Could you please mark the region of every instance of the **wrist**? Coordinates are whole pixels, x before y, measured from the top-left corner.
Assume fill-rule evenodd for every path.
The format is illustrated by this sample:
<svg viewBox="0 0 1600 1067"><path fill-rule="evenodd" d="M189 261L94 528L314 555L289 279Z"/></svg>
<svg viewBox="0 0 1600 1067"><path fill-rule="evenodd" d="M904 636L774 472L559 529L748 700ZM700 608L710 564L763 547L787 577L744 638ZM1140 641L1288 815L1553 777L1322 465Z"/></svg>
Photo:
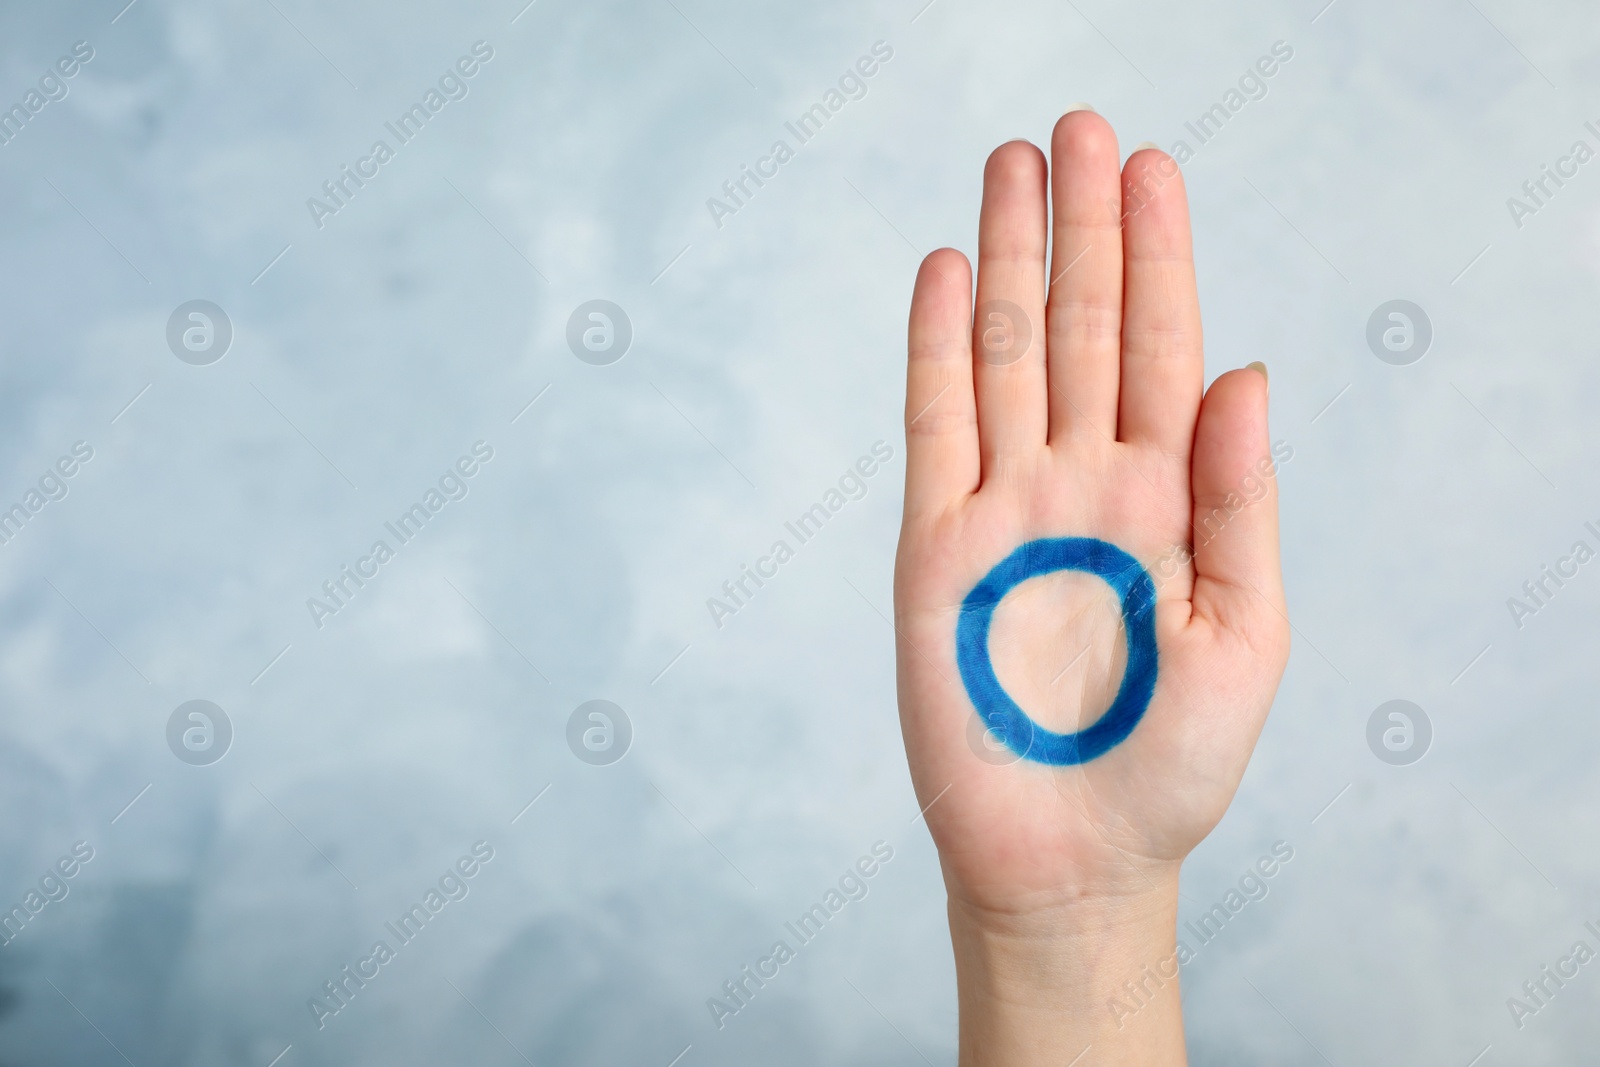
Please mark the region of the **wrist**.
<svg viewBox="0 0 1600 1067"><path fill-rule="evenodd" d="M1133 1064L1154 1067L1185 1063L1176 957L1177 865L1153 874L1139 892L1080 897L1038 911L997 913L951 896L949 911L960 998L962 1067L1025 1067L1071 1063L1087 1048L1094 1048L1083 1064Z"/></svg>

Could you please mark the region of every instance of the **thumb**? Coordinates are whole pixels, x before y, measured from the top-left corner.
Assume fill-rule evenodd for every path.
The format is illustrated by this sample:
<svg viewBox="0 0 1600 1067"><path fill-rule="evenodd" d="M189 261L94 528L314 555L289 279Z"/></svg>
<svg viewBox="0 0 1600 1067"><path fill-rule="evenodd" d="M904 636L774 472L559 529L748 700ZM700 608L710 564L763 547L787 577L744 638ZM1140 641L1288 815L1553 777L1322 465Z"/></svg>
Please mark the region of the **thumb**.
<svg viewBox="0 0 1600 1067"><path fill-rule="evenodd" d="M1194 613L1244 638L1253 648L1273 647L1269 636L1287 631L1278 542L1278 490L1267 425L1268 384L1265 366L1253 363L1249 368L1228 372L1214 381L1202 400L1192 451L1193 538L1196 578L1192 600Z"/></svg>

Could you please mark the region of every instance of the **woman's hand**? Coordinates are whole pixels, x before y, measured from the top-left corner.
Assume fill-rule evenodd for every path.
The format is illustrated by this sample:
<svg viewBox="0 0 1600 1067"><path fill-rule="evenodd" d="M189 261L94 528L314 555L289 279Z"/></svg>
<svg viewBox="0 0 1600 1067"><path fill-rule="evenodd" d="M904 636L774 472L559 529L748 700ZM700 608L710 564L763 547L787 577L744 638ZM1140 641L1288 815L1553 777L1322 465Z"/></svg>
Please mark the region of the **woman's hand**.
<svg viewBox="0 0 1600 1067"><path fill-rule="evenodd" d="M1089 1044L1082 1063L1183 1063L1175 980L1167 982L1169 1007L1129 1022L1107 1008L1123 984L1173 952L1178 865L1221 818L1240 781L1288 656L1289 632L1279 570L1275 480L1268 436L1265 368L1228 372L1203 391L1202 335L1183 180L1172 158L1154 149L1136 151L1122 169L1114 131L1098 114L1082 109L1063 116L1052 135L1051 164L1028 142L1003 144L987 162L980 224L976 311L966 257L944 248L923 262L911 307L907 401L907 488L895 583L900 715L913 778L942 861L962 983L962 1064L1068 1062ZM1039 731L997 740L980 717L972 649L958 664L958 624L983 606L973 587L1024 543L1053 538L1098 539L1134 558L1154 585L1153 609L1132 570L1125 573L1134 650L1153 628L1155 655L1148 707L1124 738L1097 755L1056 738L1092 727L1119 696L1131 643L1118 591L1095 573L1061 569L1022 581L995 606L986 645L998 683Z"/></svg>

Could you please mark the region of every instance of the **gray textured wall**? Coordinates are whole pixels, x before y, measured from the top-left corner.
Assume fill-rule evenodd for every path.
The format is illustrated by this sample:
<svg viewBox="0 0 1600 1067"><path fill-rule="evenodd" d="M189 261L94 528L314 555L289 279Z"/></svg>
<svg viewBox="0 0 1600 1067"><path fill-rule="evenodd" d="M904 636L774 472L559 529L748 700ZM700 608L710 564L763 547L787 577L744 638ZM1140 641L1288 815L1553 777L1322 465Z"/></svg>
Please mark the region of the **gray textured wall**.
<svg viewBox="0 0 1600 1067"><path fill-rule="evenodd" d="M0 104L19 103L79 40L94 54L0 149L0 508L19 503L78 441L93 452L0 550L0 906L20 904L62 857L93 849L0 951L0 1064L657 1064L953 1063L956 1017L937 861L909 789L894 710L889 582L903 464L899 428L905 309L917 256L945 243L973 250L982 158L1004 138L1044 139L1061 109L1089 100L1133 143L1186 144L1211 373L1263 358L1272 368L1273 435L1295 451L1281 472L1295 649L1277 704L1234 809L1184 870L1185 919L1211 907L1276 840L1295 857L1184 971L1196 1064L1577 1063L1599 1042L1600 964L1587 965L1519 1028L1505 1002L1600 923L1594 662L1600 562L1518 620L1506 602L1581 539L1600 550L1595 408L1600 161L1533 201L1520 188L1583 141L1600 151L1600 30L1579 2L1064 3L709 4L703 0L347 3L331 9L302 0L95 0L0 11ZM717 1030L704 1003L879 840L894 857L747 1008ZM715 626L705 603L881 439L894 458L738 612ZM308 1003L479 843L494 855L322 1028ZM1434 733L1425 759L1393 767L1368 748L1373 709L1401 697L1423 708ZM580 762L566 740L574 708L599 698L626 709L632 747L608 767ZM1368 349L1368 317L1395 298L1423 307L1434 336L1420 362L1391 366ZM568 349L568 318L592 298L624 308L633 338L621 361L591 366ZM168 317L195 298L224 308L234 336L220 361L194 366L168 348ZM195 698L221 706L234 734L221 761L183 763L167 742L174 709ZM784 129L881 40L894 54L806 145ZM408 544L384 531L479 440L494 453ZM1186 129L1279 40L1294 54L1203 146ZM408 144L385 130L480 40L494 50ZM382 537L395 557L318 627L306 602ZM795 154L732 215L706 205L782 137ZM333 214L306 205L383 137L395 154Z"/></svg>

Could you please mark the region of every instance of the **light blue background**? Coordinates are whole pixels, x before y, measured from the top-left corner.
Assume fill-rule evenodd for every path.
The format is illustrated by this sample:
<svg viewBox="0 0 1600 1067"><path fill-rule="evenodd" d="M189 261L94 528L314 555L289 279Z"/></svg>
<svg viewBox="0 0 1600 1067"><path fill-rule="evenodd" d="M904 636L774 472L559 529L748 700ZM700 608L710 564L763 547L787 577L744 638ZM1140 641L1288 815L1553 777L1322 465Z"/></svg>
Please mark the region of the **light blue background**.
<svg viewBox="0 0 1600 1067"><path fill-rule="evenodd" d="M910 2L807 5L672 3L371 2L116 0L8 7L0 16L0 102L11 103L79 39L96 57L0 154L0 506L9 506L77 439L96 456L0 555L0 902L8 907L80 838L96 857L0 956L0 1064L30 1064L636 1064L786 1064L953 1063L956 1006L937 861L909 787L894 709L890 577L899 503L904 316L917 255L948 243L973 253L983 157L1011 136L1043 141L1064 107L1092 101L1125 139L1172 145L1277 40L1295 56L1188 166L1211 375L1258 358L1271 366L1273 434L1295 449L1280 475L1295 653L1237 803L1184 870L1185 919L1210 907L1278 839L1296 856L1183 975L1195 1064L1576 1063L1600 1042L1600 968L1590 965L1519 1032L1504 1002L1600 919L1594 655L1600 576L1591 564L1519 631L1505 602L1600 518L1594 434L1600 163L1591 163L1519 230L1505 201L1600 119L1600 32L1580 2L1178 4ZM496 851L470 888L319 1033L305 1002L480 838ZM496 456L347 609L315 630L304 603L480 438ZM895 859L720 1033L704 1003L881 838ZM881 438L896 456L741 612L715 629L704 603ZM480 38L495 58L320 231L304 204ZM717 229L704 204L881 39L894 58L744 209ZM186 767L165 746L167 715L193 697L225 707L237 736L221 763ZM1367 716L1396 696L1425 707L1436 737L1421 763L1390 768L1366 749ZM1420 364L1391 368L1365 347L1367 315L1395 297L1424 306L1436 337ZM237 334L221 363L189 367L165 347L167 315L196 297L225 307ZM566 716L595 697L626 708L636 737L620 764L591 768L566 748ZM566 349L567 315L593 297L625 307L635 339L621 363L593 368Z"/></svg>

